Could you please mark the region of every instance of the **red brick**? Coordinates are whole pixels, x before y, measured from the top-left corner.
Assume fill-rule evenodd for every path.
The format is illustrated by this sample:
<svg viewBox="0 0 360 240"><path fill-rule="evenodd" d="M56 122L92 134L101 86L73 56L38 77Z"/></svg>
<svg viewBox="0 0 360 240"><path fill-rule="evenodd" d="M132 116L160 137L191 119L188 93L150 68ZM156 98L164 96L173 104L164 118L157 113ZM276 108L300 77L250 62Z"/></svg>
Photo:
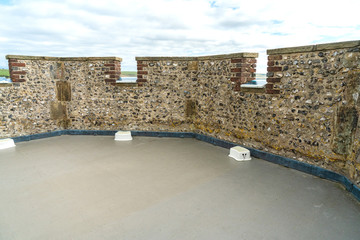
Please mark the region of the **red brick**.
<svg viewBox="0 0 360 240"><path fill-rule="evenodd" d="M140 74L144 74L144 75L148 74L148 71L139 71L136 73Z"/></svg>
<svg viewBox="0 0 360 240"><path fill-rule="evenodd" d="M140 70L144 70L144 67L140 66L137 67L138 72Z"/></svg>
<svg viewBox="0 0 360 240"><path fill-rule="evenodd" d="M270 55L269 57L268 55L268 60L282 60L282 55Z"/></svg>
<svg viewBox="0 0 360 240"><path fill-rule="evenodd" d="M280 90L266 89L266 93L269 94L280 94Z"/></svg>
<svg viewBox="0 0 360 240"><path fill-rule="evenodd" d="M23 79L20 79L12 78L12 82L24 82L27 80Z"/></svg>
<svg viewBox="0 0 360 240"><path fill-rule="evenodd" d="M139 74L137 74L137 78L139 79L143 78L143 75Z"/></svg>
<svg viewBox="0 0 360 240"><path fill-rule="evenodd" d="M235 65L237 66L235 67L251 67L251 64L247 63L240 63Z"/></svg>
<svg viewBox="0 0 360 240"><path fill-rule="evenodd" d="M105 74L116 74L116 71L107 71L105 72L103 73Z"/></svg>
<svg viewBox="0 0 360 240"><path fill-rule="evenodd" d="M105 79L105 82L108 83L115 83L116 81L116 79Z"/></svg>
<svg viewBox="0 0 360 240"><path fill-rule="evenodd" d="M242 59L231 59L231 63L243 63L244 61L244 59L240 58Z"/></svg>
<svg viewBox="0 0 360 240"><path fill-rule="evenodd" d="M11 74L15 74L24 75L26 74L26 71L11 71Z"/></svg>
<svg viewBox="0 0 360 240"><path fill-rule="evenodd" d="M27 65L24 63L12 62L14 63L10 63L10 66L13 67L24 67Z"/></svg>
<svg viewBox="0 0 360 240"><path fill-rule="evenodd" d="M137 81L139 83L143 82L147 82L147 80L146 79L138 78Z"/></svg>
<svg viewBox="0 0 360 240"><path fill-rule="evenodd" d="M267 65L270 67L275 65L275 61L271 61L273 60L269 61L268 60Z"/></svg>
<svg viewBox="0 0 360 240"><path fill-rule="evenodd" d="M104 66L109 67L115 67L115 64L111 63L107 63L109 64L104 64Z"/></svg>
<svg viewBox="0 0 360 240"><path fill-rule="evenodd" d="M9 59L9 61L8 59L9 63L18 62L18 60L16 59Z"/></svg>
<svg viewBox="0 0 360 240"><path fill-rule="evenodd" d="M240 91L241 89L241 83L240 82L236 82L233 89L235 91Z"/></svg>
<svg viewBox="0 0 360 240"><path fill-rule="evenodd" d="M229 79L233 82L238 82L242 79L241 78L233 77Z"/></svg>
<svg viewBox="0 0 360 240"><path fill-rule="evenodd" d="M273 84L266 83L268 84L265 85L266 89L273 89Z"/></svg>
<svg viewBox="0 0 360 240"><path fill-rule="evenodd" d="M277 83L281 81L281 78L267 78L267 82L272 83Z"/></svg>
<svg viewBox="0 0 360 240"><path fill-rule="evenodd" d="M241 72L241 68L233 68L232 67L231 72Z"/></svg>
<svg viewBox="0 0 360 240"><path fill-rule="evenodd" d="M267 71L270 72L275 72L282 71L282 67L267 67Z"/></svg>

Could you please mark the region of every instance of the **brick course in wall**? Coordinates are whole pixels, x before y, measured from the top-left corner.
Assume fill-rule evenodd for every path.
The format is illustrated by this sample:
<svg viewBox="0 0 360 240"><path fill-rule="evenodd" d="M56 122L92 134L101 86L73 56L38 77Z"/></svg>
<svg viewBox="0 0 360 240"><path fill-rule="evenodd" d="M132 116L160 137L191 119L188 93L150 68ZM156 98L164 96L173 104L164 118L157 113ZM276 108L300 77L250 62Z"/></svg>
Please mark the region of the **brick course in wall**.
<svg viewBox="0 0 360 240"><path fill-rule="evenodd" d="M147 69L147 65L143 61L139 60L141 61L137 61L137 82L138 86L142 86L145 82L147 82L145 74L146 76L148 73Z"/></svg>
<svg viewBox="0 0 360 240"><path fill-rule="evenodd" d="M9 65L9 69L10 77L11 78L13 82L25 82L26 68L26 64L15 58L12 58L8 60Z"/></svg>
<svg viewBox="0 0 360 240"><path fill-rule="evenodd" d="M256 58L232 58L231 61L231 81L235 83L234 88L235 91L240 91L241 89L241 84L244 84L251 81L255 79L256 65Z"/></svg>

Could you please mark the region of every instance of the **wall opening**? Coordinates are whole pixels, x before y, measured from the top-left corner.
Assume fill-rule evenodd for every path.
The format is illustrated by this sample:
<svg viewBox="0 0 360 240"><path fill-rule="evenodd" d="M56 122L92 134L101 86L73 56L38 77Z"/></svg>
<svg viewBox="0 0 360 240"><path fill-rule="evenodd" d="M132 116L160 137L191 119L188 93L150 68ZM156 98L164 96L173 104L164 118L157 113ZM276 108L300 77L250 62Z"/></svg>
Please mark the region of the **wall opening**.
<svg viewBox="0 0 360 240"><path fill-rule="evenodd" d="M254 73L255 77L255 79L245 83L240 86L243 88L265 88L266 83L266 78L267 68L266 70L267 62L267 57L265 53L259 54L259 57L257 58L256 69L256 73Z"/></svg>
<svg viewBox="0 0 360 240"><path fill-rule="evenodd" d="M130 61L122 62L122 69L120 77L116 82L119 83L136 83L137 79L137 72L136 67L137 69L137 62L135 61Z"/></svg>
<svg viewBox="0 0 360 240"><path fill-rule="evenodd" d="M9 69L4 68L0 68L0 83L12 83L12 81L10 77Z"/></svg>

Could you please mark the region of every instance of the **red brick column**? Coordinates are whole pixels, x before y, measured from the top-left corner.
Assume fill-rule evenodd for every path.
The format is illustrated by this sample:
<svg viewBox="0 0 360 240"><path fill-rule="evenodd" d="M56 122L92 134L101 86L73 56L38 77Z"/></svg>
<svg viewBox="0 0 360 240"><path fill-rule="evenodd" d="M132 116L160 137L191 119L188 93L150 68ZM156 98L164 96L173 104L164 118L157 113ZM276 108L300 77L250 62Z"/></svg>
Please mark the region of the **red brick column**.
<svg viewBox="0 0 360 240"><path fill-rule="evenodd" d="M138 86L142 86L145 82L147 82L146 76L145 78L144 76L148 74L148 71L146 69L147 66L144 61L139 61L138 59L137 64L137 82Z"/></svg>
<svg viewBox="0 0 360 240"><path fill-rule="evenodd" d="M121 61L117 60L112 60L114 61L109 61L109 62L104 64L105 71L104 73L106 77L105 78L105 82L114 85L119 78L120 78L121 72Z"/></svg>
<svg viewBox="0 0 360 240"><path fill-rule="evenodd" d="M280 83L281 79L281 78L276 76L276 75L278 72L282 72L282 68L279 63L278 60L282 60L282 55L272 55L268 56L268 63L267 72L268 70L267 76L266 93L269 94L279 94L281 90L277 89L276 88L278 83Z"/></svg>
<svg viewBox="0 0 360 240"><path fill-rule="evenodd" d="M26 66L27 65L23 62L21 62L17 59L8 59L9 68L10 76L12 82L24 82L26 81L25 77L26 73L27 73L25 68Z"/></svg>
<svg viewBox="0 0 360 240"><path fill-rule="evenodd" d="M256 58L234 58L236 59L231 59L231 81L235 83L234 90L235 91L240 91L241 88L240 85L246 83L255 79L256 66L256 62L257 62Z"/></svg>

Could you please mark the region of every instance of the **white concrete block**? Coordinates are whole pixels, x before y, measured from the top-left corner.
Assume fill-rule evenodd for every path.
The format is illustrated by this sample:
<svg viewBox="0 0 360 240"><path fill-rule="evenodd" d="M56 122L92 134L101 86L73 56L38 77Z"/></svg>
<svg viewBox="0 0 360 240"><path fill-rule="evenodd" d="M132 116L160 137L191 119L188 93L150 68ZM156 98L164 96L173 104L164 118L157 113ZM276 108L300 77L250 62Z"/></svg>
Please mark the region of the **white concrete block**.
<svg viewBox="0 0 360 240"><path fill-rule="evenodd" d="M115 140L118 141L128 141L132 140L131 132L129 131L119 131L117 132L116 132L115 136Z"/></svg>
<svg viewBox="0 0 360 240"><path fill-rule="evenodd" d="M250 151L248 149L238 146L230 148L230 152L229 157L231 157L238 161L244 161L251 160L250 153Z"/></svg>
<svg viewBox="0 0 360 240"><path fill-rule="evenodd" d="M0 139L0 149L4 149L8 148L15 147L15 143L14 143L13 139L7 138L5 139Z"/></svg>

